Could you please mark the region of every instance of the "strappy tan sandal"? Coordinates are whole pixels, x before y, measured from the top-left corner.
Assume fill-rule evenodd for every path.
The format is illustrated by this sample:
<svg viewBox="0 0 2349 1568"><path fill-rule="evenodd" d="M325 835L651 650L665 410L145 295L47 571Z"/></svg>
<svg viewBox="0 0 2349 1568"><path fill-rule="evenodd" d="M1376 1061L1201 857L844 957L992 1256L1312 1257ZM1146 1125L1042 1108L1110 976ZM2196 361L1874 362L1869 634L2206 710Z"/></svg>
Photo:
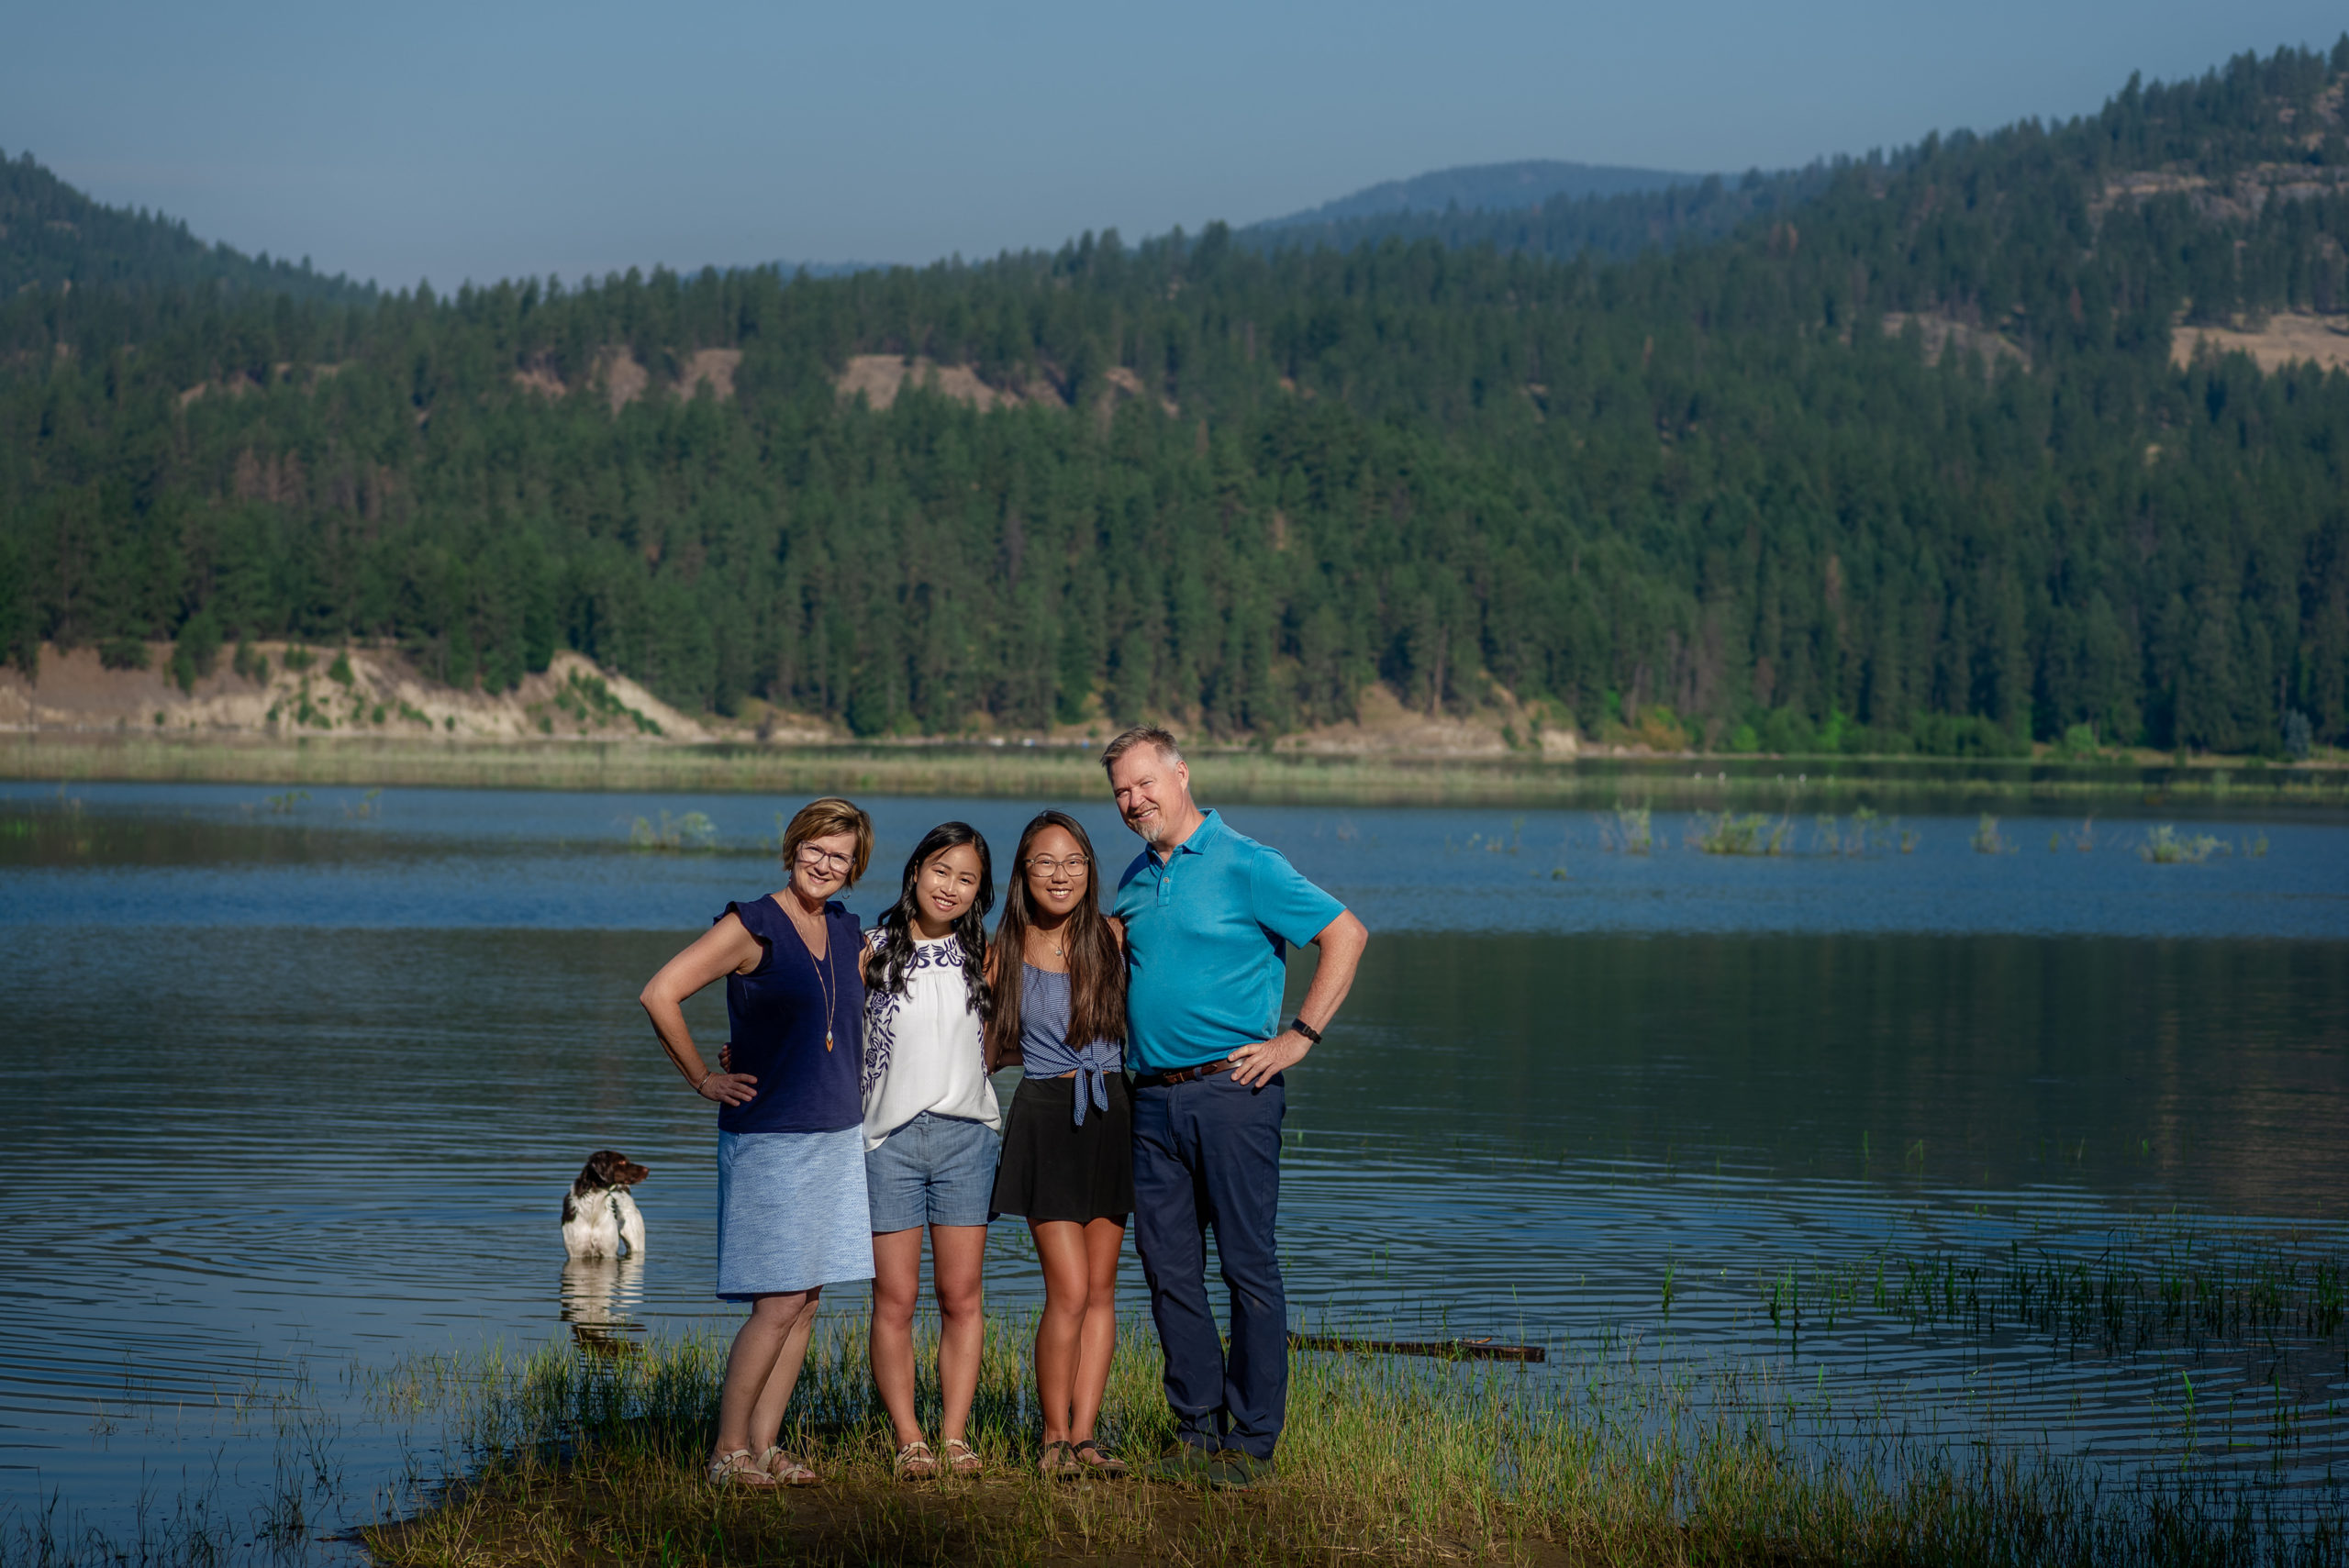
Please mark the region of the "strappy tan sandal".
<svg viewBox="0 0 2349 1568"><path fill-rule="evenodd" d="M941 1467L933 1452L926 1441L918 1439L899 1448L893 1461L893 1475L900 1481L923 1481L935 1479L941 1474Z"/></svg>
<svg viewBox="0 0 2349 1568"><path fill-rule="evenodd" d="M1125 1462L1104 1451L1096 1439L1089 1438L1076 1442L1072 1447L1072 1455L1080 1467L1085 1472L1104 1479L1122 1479L1129 1473Z"/></svg>
<svg viewBox="0 0 2349 1568"><path fill-rule="evenodd" d="M707 1478L712 1485L722 1488L741 1487L755 1489L767 1489L777 1485L776 1480L747 1448L713 1455L707 1469Z"/></svg>
<svg viewBox="0 0 2349 1568"><path fill-rule="evenodd" d="M949 1473L960 1477L975 1477L983 1473L985 1466L980 1455L963 1439L948 1439L943 1445L944 1461Z"/></svg>
<svg viewBox="0 0 2349 1568"><path fill-rule="evenodd" d="M818 1484L821 1476L778 1445L771 1445L760 1458L759 1468L770 1477L771 1484L792 1487L803 1487Z"/></svg>
<svg viewBox="0 0 2349 1568"><path fill-rule="evenodd" d="M1071 1479L1082 1473L1083 1466L1074 1456L1073 1445L1064 1440L1045 1443L1040 1456L1038 1472L1048 1479Z"/></svg>

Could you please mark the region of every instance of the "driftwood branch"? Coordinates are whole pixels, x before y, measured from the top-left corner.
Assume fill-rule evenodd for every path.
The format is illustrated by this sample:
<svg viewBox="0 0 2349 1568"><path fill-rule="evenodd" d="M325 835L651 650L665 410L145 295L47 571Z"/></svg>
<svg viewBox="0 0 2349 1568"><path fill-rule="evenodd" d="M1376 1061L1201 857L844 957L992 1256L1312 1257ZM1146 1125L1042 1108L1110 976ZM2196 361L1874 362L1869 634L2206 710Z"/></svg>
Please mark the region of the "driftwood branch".
<svg viewBox="0 0 2349 1568"><path fill-rule="evenodd" d="M1542 1347L1497 1343L1488 1338L1429 1341L1396 1341L1291 1333L1288 1340L1291 1349L1366 1354L1418 1355L1447 1360L1484 1360L1539 1363L1546 1362L1546 1351Z"/></svg>

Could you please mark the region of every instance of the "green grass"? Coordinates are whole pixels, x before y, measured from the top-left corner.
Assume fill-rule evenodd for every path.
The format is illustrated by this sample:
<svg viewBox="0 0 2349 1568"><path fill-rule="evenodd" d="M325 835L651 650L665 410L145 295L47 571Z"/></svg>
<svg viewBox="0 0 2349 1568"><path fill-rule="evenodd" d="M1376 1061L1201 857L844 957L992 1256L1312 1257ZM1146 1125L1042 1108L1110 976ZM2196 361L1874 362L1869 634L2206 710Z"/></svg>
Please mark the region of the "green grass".
<svg viewBox="0 0 2349 1568"><path fill-rule="evenodd" d="M795 1562L1313 1563L1481 1561L1641 1564L1737 1563L2341 1562L2340 1502L2328 1490L2311 1523L2253 1483L2179 1472L2120 1484L2044 1453L1920 1443L1884 1422L1842 1421L1831 1452L1803 1436L1810 1395L1766 1368L1671 1366L1626 1341L1554 1372L1319 1354L1296 1356L1278 1484L1247 1494L1208 1494L1147 1482L1052 1484L1033 1477L1035 1421L1026 1413L1026 1323L997 1321L988 1340L972 1434L991 1468L979 1481L905 1485L888 1479L886 1427L873 1407L860 1335L841 1324L818 1336L786 1436L827 1477L807 1492L717 1495L701 1480L723 1347L694 1340L611 1358L551 1349L518 1362L492 1357L413 1362L380 1384L378 1398L405 1411L442 1413L465 1472L420 1514L367 1532L368 1545L392 1568ZM1130 1457L1152 1452L1171 1439L1153 1341L1130 1324L1114 1365L1104 1428Z"/></svg>

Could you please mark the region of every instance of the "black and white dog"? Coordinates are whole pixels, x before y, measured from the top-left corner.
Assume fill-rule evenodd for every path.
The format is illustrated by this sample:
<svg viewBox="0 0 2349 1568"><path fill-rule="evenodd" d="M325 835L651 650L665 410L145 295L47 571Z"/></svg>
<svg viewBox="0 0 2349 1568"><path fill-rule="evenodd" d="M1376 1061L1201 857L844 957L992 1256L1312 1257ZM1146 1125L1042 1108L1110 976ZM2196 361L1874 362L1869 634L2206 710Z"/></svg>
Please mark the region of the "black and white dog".
<svg viewBox="0 0 2349 1568"><path fill-rule="evenodd" d="M648 1177L649 1168L629 1162L622 1153L607 1150L593 1153L563 1200L561 1232L569 1256L574 1260L642 1255L646 1244L644 1221L628 1189Z"/></svg>

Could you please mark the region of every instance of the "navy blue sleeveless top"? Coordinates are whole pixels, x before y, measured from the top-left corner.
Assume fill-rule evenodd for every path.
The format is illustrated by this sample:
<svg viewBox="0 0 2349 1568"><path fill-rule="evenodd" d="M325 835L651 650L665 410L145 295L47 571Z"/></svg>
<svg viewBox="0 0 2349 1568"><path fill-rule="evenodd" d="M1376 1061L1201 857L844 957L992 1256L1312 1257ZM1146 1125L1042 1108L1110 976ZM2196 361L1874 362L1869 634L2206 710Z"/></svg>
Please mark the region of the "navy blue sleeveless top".
<svg viewBox="0 0 2349 1568"><path fill-rule="evenodd" d="M754 1098L743 1105L720 1106L719 1128L725 1132L822 1132L863 1126L860 1068L864 994L859 961L863 947L858 921L838 901L827 904L828 952L819 964L785 912L770 897L729 903L718 917L733 913L765 951L761 965L749 974L729 974L726 987L734 1070L758 1079ZM830 1006L831 1049L826 1048L828 991Z"/></svg>

